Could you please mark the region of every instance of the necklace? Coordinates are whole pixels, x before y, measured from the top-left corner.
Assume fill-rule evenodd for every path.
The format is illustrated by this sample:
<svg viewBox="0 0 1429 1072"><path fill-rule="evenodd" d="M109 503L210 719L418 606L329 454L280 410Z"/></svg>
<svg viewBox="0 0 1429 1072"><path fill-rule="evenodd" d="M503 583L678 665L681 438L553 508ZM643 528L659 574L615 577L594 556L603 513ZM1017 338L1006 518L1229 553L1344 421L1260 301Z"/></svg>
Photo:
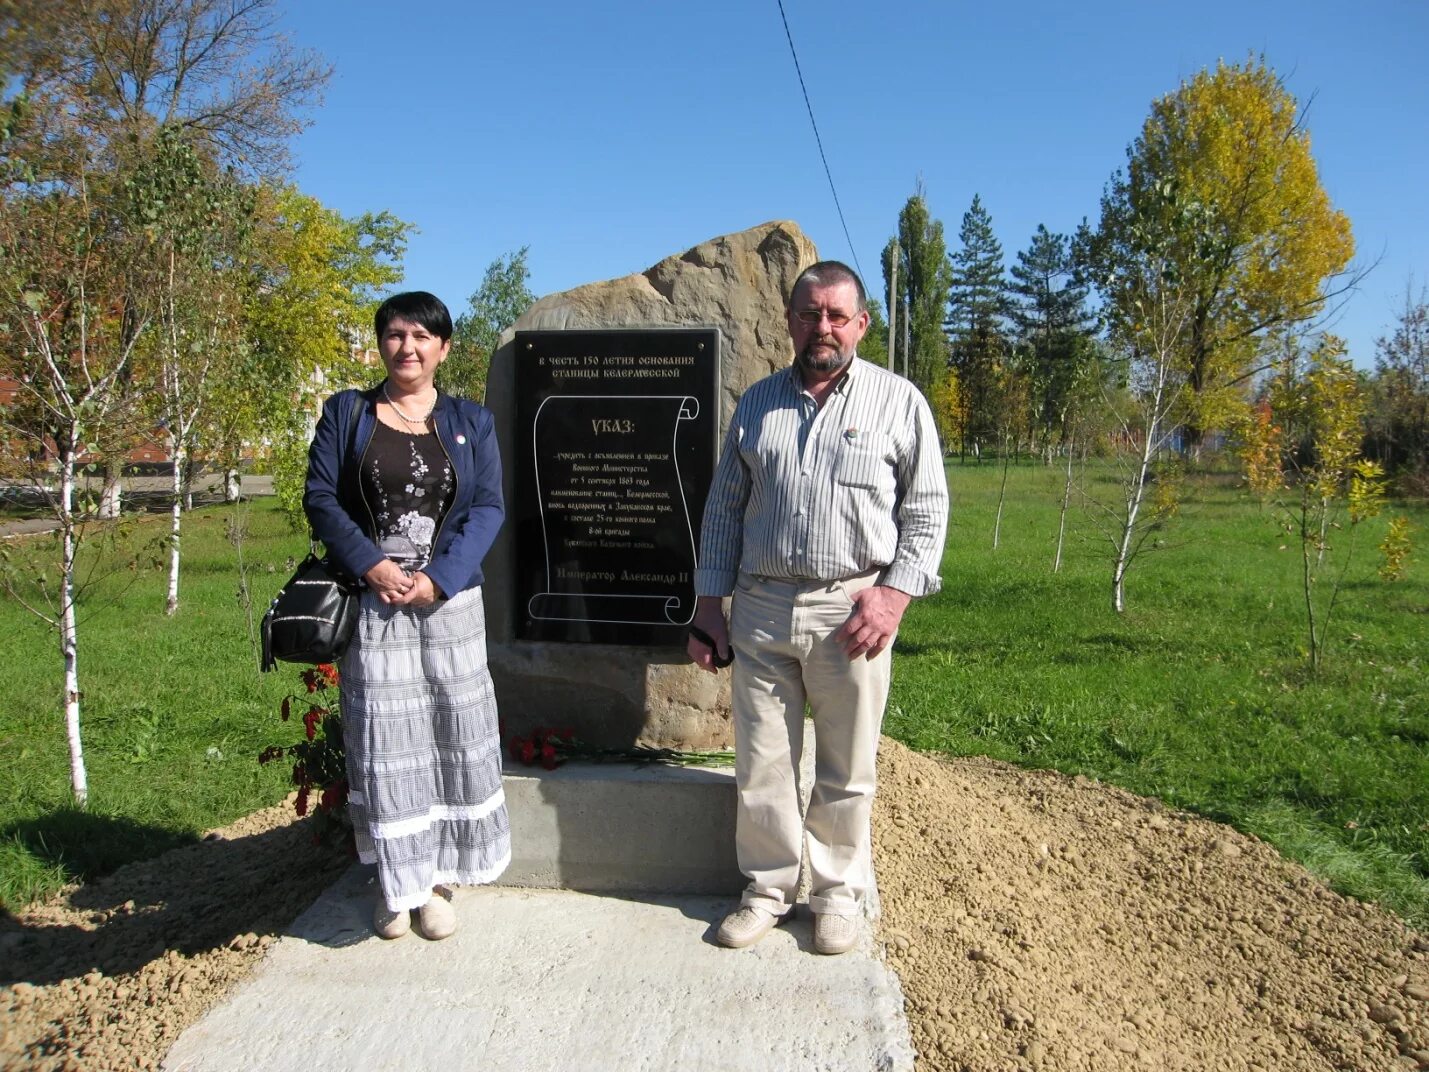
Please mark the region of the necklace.
<svg viewBox="0 0 1429 1072"><path fill-rule="evenodd" d="M435 408L436 400L435 396L427 411L420 418L414 419L407 416L392 398L384 382L383 389L383 394L390 407L402 421L410 427L424 429Z"/></svg>

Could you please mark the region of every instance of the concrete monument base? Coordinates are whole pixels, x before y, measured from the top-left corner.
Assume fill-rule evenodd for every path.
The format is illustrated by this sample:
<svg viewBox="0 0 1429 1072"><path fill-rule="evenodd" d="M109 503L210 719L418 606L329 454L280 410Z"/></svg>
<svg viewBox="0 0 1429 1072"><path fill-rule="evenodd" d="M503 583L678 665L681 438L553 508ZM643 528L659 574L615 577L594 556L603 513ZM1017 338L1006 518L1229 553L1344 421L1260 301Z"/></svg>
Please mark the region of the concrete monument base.
<svg viewBox="0 0 1429 1072"><path fill-rule="evenodd" d="M507 768L503 778L512 832L513 860L499 882L507 886L603 892L737 895L744 885L734 854L735 788L733 769L574 763L553 770L532 772L528 767Z"/></svg>

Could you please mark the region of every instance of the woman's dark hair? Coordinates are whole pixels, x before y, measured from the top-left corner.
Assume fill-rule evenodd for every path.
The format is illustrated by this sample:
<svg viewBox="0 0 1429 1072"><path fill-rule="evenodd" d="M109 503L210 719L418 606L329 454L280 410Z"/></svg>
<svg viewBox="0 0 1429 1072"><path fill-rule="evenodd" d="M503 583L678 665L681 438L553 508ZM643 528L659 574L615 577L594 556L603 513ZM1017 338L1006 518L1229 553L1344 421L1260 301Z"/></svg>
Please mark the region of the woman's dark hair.
<svg viewBox="0 0 1429 1072"><path fill-rule="evenodd" d="M444 342L451 339L453 332L453 321L445 304L433 294L423 291L413 291L396 294L385 300L377 310L374 318L376 334L380 340L391 320L398 318L420 325Z"/></svg>

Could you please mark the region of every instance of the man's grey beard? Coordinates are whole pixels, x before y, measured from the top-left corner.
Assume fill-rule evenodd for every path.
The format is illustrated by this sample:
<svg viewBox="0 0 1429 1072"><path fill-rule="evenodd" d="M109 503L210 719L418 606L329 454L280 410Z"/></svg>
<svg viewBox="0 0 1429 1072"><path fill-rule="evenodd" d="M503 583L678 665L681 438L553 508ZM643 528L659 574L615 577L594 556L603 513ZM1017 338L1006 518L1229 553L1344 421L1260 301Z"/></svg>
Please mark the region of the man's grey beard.
<svg viewBox="0 0 1429 1072"><path fill-rule="evenodd" d="M797 356L797 361L802 370L824 372L836 371L848 365L854 356L854 351L844 352L835 345L832 353L826 356L816 356L813 352L814 348L819 343L813 342L806 346Z"/></svg>

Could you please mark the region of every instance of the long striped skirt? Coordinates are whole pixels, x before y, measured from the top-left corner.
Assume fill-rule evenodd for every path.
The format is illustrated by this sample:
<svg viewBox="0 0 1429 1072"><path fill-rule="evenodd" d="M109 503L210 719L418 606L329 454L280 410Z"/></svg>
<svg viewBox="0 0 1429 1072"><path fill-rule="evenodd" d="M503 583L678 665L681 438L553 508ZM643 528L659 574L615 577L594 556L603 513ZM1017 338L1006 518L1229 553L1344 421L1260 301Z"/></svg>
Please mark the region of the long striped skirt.
<svg viewBox="0 0 1429 1072"><path fill-rule="evenodd" d="M376 864L387 908L397 912L426 904L436 884L470 885L494 881L510 861L509 826L501 779L501 758L496 702L487 665L483 606L479 587L422 609L384 605L371 591L363 594L360 620L341 667L342 708L349 787L349 808L361 861Z"/></svg>

